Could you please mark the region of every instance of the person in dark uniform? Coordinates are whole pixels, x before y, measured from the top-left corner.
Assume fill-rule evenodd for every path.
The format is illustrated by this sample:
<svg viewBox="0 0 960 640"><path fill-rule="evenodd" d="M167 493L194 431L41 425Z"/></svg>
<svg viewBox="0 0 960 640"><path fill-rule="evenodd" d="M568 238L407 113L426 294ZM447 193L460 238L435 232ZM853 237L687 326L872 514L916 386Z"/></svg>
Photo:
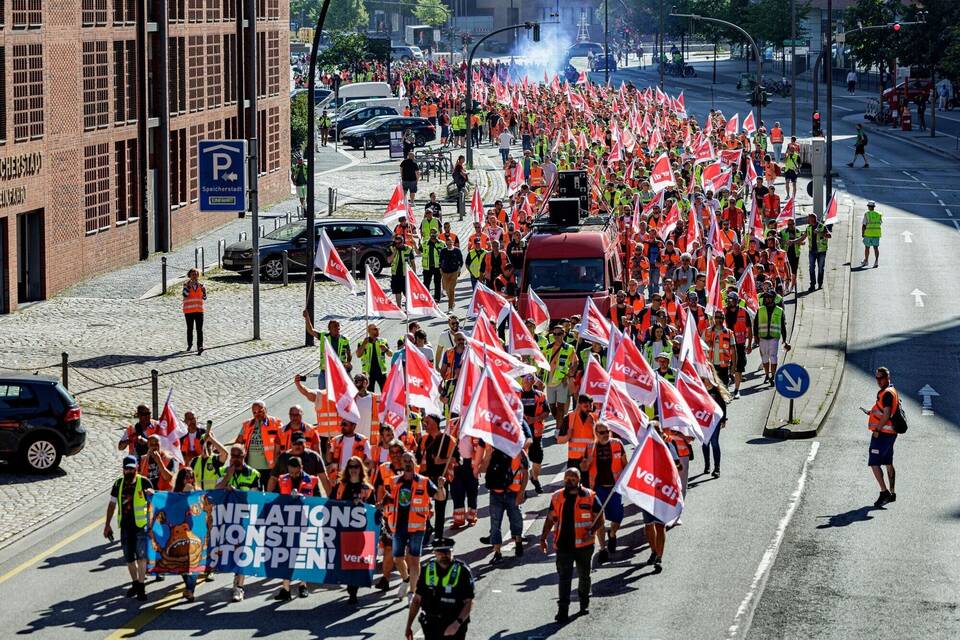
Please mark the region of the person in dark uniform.
<svg viewBox="0 0 960 640"><path fill-rule="evenodd" d="M415 595L409 608L405 636L406 640L414 640L413 623L418 614L425 640L462 639L466 637L474 596L474 580L470 568L463 562L452 557L452 544L434 545L434 558L426 562L417 582Z"/></svg>

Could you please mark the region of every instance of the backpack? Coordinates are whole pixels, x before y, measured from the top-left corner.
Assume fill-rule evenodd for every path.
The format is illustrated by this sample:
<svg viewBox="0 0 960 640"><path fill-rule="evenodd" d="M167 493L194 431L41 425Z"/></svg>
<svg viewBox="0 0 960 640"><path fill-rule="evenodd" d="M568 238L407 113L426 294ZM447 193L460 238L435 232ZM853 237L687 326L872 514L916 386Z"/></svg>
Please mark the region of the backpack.
<svg viewBox="0 0 960 640"><path fill-rule="evenodd" d="M898 393L897 398L897 404L896 409L892 412L890 417L891 425L896 433L901 434L906 433L908 429L908 425Z"/></svg>
<svg viewBox="0 0 960 640"><path fill-rule="evenodd" d="M494 450L485 474L485 484L488 489L504 491L513 483L512 459L499 450Z"/></svg>

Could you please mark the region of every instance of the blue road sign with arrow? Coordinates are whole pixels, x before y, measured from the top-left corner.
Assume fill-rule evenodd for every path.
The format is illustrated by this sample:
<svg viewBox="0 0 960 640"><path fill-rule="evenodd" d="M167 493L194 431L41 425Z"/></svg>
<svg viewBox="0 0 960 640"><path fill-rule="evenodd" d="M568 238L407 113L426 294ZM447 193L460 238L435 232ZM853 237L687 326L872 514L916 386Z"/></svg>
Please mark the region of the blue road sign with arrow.
<svg viewBox="0 0 960 640"><path fill-rule="evenodd" d="M801 366L795 363L788 363L779 368L775 375L775 384L777 392L781 395L789 399L793 399L798 398L805 394L810 385L810 377L808 372Z"/></svg>

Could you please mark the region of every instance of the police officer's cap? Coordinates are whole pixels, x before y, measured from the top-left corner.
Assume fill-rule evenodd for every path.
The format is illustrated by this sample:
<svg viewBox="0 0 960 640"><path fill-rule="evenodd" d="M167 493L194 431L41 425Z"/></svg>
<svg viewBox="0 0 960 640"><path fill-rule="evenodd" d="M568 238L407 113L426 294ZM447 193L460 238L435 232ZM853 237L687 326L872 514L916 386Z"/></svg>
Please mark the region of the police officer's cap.
<svg viewBox="0 0 960 640"><path fill-rule="evenodd" d="M438 541L434 544L432 548L434 552L440 551L443 552L452 553L454 545L454 540L450 539L445 539L442 541Z"/></svg>
<svg viewBox="0 0 960 640"><path fill-rule="evenodd" d="M123 468L136 468L138 465L138 461L135 455L128 455L123 458Z"/></svg>
<svg viewBox="0 0 960 640"><path fill-rule="evenodd" d="M867 202L867 206L869 207L873 207L876 205L875 201L871 200Z"/></svg>

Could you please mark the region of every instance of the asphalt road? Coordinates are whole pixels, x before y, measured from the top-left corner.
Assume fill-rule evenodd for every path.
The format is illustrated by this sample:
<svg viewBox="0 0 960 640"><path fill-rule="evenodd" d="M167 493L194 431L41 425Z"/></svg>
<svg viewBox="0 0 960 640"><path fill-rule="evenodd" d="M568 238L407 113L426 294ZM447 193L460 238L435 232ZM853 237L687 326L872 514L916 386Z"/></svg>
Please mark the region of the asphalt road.
<svg viewBox="0 0 960 640"><path fill-rule="evenodd" d="M874 137L870 149L877 161L869 170L840 171L839 180L857 205L872 197L886 216L881 267L854 273L848 366L832 416L816 441L771 441L759 436L772 391L755 389L759 376L750 377L743 398L730 406L730 425L723 433L723 477L693 479L682 526L669 531L663 573L656 575L639 564L648 554L635 510L629 510L620 538L622 551L608 564L594 570L591 614L562 627L554 624L556 581L552 557L544 558L534 544L548 497L531 495L525 506L526 554L522 560L512 559L512 546L505 546L506 563L490 568L490 551L477 542L487 531L487 498L481 495L481 525L457 534L457 551L478 573L478 596L470 636L478 638L639 638L956 637L958 624L957 502L956 457L958 402L951 394L958 375L956 301L960 281L949 270L960 236L946 209L960 215L955 168L910 147ZM18 603L4 610L5 635L68 638L134 634L151 638L192 635L217 638L253 636L382 638L400 636L405 617L403 605L370 589L361 592L359 608L348 608L343 588L316 589L309 599L278 605L270 599L278 583L250 580L245 603L228 604L229 575L200 586L195 604L181 604L177 579L148 584L149 606L142 608L123 597L127 575L116 544L107 545L100 535L104 498L0 552L0 601ZM878 512L867 508L876 497L876 486L865 465L867 433L859 406L873 402L873 366L887 364L908 401L911 430L898 446L899 501ZM564 456L563 447L547 446L543 477L548 491L558 486ZM938 390L933 416L920 417L917 392L926 382ZM688 110L700 114L710 107L710 91L686 90ZM300 397L287 388L267 400L276 415ZM850 151L852 128L838 120L836 154ZM789 102L779 101L765 111L765 119L789 120ZM913 288L926 292L923 307L914 306ZM217 427L222 436L234 434L237 423ZM393 325L385 336L394 340L401 328ZM745 109L731 99L729 111ZM702 468L698 450L693 473ZM913 233L909 244L900 232ZM432 338L440 329L427 326Z"/></svg>

